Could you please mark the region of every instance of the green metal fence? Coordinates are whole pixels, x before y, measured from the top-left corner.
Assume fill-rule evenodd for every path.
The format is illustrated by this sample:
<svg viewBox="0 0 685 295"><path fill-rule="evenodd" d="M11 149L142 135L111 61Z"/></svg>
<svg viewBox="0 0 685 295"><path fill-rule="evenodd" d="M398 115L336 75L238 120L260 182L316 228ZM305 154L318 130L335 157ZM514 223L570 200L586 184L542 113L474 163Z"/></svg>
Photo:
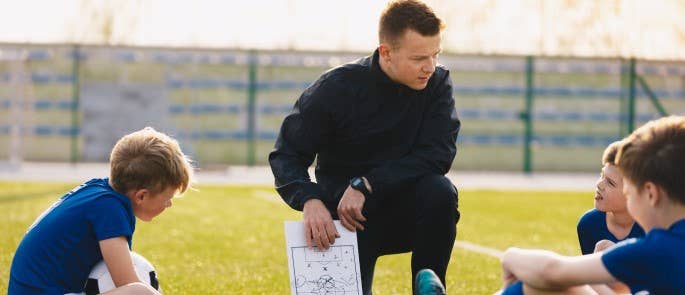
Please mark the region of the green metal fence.
<svg viewBox="0 0 685 295"><path fill-rule="evenodd" d="M29 46L21 44L0 44L0 160L9 159L18 152L23 161L106 161L106 153L116 138L134 129L150 125L177 137L185 150L204 167L230 165L263 165L277 135L280 123L302 91L322 73L332 67L363 56L369 53L264 51L112 47L57 45ZM685 113L685 63L628 59L600 59L517 56L446 55L439 60L451 70L457 109L463 124L458 143L459 152L454 167L461 170L560 171L598 171L602 151L607 144L623 136L640 124L663 115Z"/></svg>

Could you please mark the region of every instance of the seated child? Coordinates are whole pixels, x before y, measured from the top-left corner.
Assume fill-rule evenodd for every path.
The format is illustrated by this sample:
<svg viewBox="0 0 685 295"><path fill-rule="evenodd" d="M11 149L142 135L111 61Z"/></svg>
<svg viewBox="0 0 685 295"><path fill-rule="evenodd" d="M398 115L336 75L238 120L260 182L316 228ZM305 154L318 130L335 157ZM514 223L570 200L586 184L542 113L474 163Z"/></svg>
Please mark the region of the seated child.
<svg viewBox="0 0 685 295"><path fill-rule="evenodd" d="M118 141L110 154L110 178L97 178L87 181L64 195L38 217L28 229L14 254L10 272L8 294L54 294L81 293L90 271L97 262L104 259L114 283L118 288L107 294L160 294L138 280L130 255L132 237L135 229L136 217L144 221L150 221L172 205L172 197L189 189L192 180L193 169L188 158L183 154L177 141L149 127L125 136Z"/></svg>
<svg viewBox="0 0 685 295"><path fill-rule="evenodd" d="M644 231L634 220L627 211L626 204L626 200L623 194L623 179L614 163L614 161L620 145L620 141L616 141L611 144L605 149L602 160L603 166L602 173L596 184L596 191L594 199L594 208L586 212L580 219L577 226L578 237L583 255L595 252L595 247L597 243L603 240L608 240L615 243L630 238L635 238L644 236Z"/></svg>
<svg viewBox="0 0 685 295"><path fill-rule="evenodd" d="M609 145L605 150L602 159L603 167L601 175L596 184L596 191L594 201L594 208L586 212L580 219L577 226L577 231L582 253L584 255L604 250L614 244L625 239L643 237L645 233L628 212L626 206L626 200L622 190L623 186L623 179L618 169L614 164L615 158L621 143L619 140ZM622 283L610 284L610 288L617 292L627 293L629 289Z"/></svg>
<svg viewBox="0 0 685 295"><path fill-rule="evenodd" d="M648 232L643 238L626 240L604 251L588 255L570 257L543 250L508 249L502 257L503 278L505 289L503 294L607 294L614 293L604 285L619 281L629 286L632 293L649 294L685 294L685 251L685 200L685 174L682 169L685 165L685 116L672 116L649 122L636 130L622 142L615 161L623 178L623 192L626 197L628 213Z"/></svg>

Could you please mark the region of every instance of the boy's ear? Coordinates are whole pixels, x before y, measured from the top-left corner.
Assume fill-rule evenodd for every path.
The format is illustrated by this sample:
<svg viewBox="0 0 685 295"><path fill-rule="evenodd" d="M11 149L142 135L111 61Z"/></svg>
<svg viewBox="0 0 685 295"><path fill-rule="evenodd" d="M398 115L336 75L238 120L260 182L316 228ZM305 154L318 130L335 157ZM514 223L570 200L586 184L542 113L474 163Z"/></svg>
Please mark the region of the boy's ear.
<svg viewBox="0 0 685 295"><path fill-rule="evenodd" d="M655 207L660 204L664 197L664 191L658 186L652 182L649 181L644 184L643 189L644 190L646 191L649 203L652 207Z"/></svg>
<svg viewBox="0 0 685 295"><path fill-rule="evenodd" d="M133 193L133 201L137 203L138 204L144 200L149 194L149 190L145 189L138 189L140 190L135 190Z"/></svg>

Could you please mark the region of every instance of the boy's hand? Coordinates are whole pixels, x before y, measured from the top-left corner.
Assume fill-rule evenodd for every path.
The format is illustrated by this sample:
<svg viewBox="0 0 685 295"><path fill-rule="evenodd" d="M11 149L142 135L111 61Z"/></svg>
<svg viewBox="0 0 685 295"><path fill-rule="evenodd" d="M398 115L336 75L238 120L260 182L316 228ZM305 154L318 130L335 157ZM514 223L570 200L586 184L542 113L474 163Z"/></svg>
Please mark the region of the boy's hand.
<svg viewBox="0 0 685 295"><path fill-rule="evenodd" d="M604 239L597 242L595 246L593 254L594 253L596 253L604 251L614 246L616 243L613 242L609 240Z"/></svg>
<svg viewBox="0 0 685 295"><path fill-rule="evenodd" d="M306 201L303 208L303 219L306 243L310 250L314 244L320 251L326 250L334 243L336 238L340 237L334 224L330 213L321 200L315 199L311 199Z"/></svg>
<svg viewBox="0 0 685 295"><path fill-rule="evenodd" d="M511 272L503 266L502 265L502 269L503 289L502 287L503 291L505 289L516 282L518 280L512 272Z"/></svg>
<svg viewBox="0 0 685 295"><path fill-rule="evenodd" d="M503 282L503 290L505 289L519 280L510 269L510 263L508 263L509 257L506 256L512 256L512 253L519 249L513 247L508 249L507 249L501 259L502 276Z"/></svg>

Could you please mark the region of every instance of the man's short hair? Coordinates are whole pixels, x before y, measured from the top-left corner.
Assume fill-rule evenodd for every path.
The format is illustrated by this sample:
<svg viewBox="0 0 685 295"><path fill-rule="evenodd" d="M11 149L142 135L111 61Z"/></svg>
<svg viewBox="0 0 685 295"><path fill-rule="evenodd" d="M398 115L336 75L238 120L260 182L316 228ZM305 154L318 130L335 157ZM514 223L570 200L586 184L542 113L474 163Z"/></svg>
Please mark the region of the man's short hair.
<svg viewBox="0 0 685 295"><path fill-rule="evenodd" d="M635 184L640 190L646 182L651 182L663 189L672 200L681 204L685 204L685 174L683 170L685 166L685 117L679 116L670 116L649 122L639 128L626 138L617 155L616 162L623 176Z"/></svg>
<svg viewBox="0 0 685 295"><path fill-rule="evenodd" d="M604 150L602 158L602 164L610 164L614 165L615 163L616 156L621 145L622 145L622 141L615 141L608 145L606 149Z"/></svg>
<svg viewBox="0 0 685 295"><path fill-rule="evenodd" d="M388 3L381 15L379 23L379 41L382 43L388 43L395 49L398 45L398 40L404 33L408 29L414 30L423 36L435 36L444 28L444 24L442 20L438 18L430 7L421 1L415 0L396 0Z"/></svg>
<svg viewBox="0 0 685 295"><path fill-rule="evenodd" d="M165 134L157 131L149 126L141 130L131 133L121 138L115 145L110 156L110 181L114 189L119 192L125 194L132 190L147 189L154 193L159 193L170 187L177 188L181 194L185 192L190 185L193 175L193 168L189 159L183 153L177 141Z"/></svg>

